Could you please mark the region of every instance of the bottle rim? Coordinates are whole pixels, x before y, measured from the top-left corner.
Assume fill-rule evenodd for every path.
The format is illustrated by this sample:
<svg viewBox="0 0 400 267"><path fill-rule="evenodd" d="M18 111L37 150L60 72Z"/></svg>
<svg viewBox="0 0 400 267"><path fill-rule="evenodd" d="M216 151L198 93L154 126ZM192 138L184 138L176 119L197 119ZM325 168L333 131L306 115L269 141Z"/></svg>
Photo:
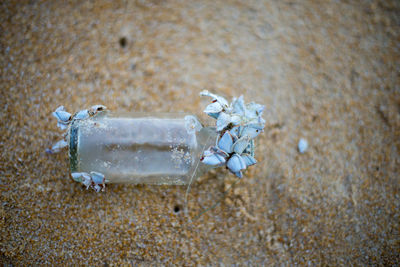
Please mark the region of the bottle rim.
<svg viewBox="0 0 400 267"><path fill-rule="evenodd" d="M69 153L70 167L71 173L76 172L78 168L77 145L78 147L78 122L77 120L73 120L70 126L69 135Z"/></svg>

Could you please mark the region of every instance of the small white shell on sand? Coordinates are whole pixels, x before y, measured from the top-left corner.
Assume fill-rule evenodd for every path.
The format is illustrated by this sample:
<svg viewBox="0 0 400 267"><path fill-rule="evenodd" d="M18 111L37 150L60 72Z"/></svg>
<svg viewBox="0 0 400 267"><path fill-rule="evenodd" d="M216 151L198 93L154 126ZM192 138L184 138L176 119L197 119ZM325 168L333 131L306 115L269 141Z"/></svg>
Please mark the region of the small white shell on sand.
<svg viewBox="0 0 400 267"><path fill-rule="evenodd" d="M305 153L308 148L308 144L307 140L306 140L303 138L301 138L298 143L298 148L299 152L303 154L304 153Z"/></svg>

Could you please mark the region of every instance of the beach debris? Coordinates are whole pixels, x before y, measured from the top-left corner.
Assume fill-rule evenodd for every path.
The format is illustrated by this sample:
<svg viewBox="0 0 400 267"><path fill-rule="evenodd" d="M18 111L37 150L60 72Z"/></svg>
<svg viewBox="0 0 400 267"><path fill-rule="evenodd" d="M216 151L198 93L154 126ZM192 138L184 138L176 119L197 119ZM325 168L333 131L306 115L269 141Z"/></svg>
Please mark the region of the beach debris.
<svg viewBox="0 0 400 267"><path fill-rule="evenodd" d="M76 181L81 183L86 186L86 189L91 188L93 189L97 192L104 191L105 187L105 177L102 173L98 172L91 171L90 173L84 172L75 172L71 173L71 177Z"/></svg>
<svg viewBox="0 0 400 267"><path fill-rule="evenodd" d="M298 151L302 154L306 152L308 148L308 143L306 139L302 138L301 137L298 143Z"/></svg>
<svg viewBox="0 0 400 267"><path fill-rule="evenodd" d="M204 164L220 166L226 165L229 170L239 178L243 176L242 171L248 167L257 163L254 157L254 138L258 136L264 129L265 121L261 116L265 106L252 102L246 105L242 96L233 99L231 104L224 98L205 90L200 93L201 96L208 96L212 98L212 103L207 106L204 112L216 120L216 130L219 134L216 141L216 145L211 147L204 151L203 156L201 160Z"/></svg>
<svg viewBox="0 0 400 267"><path fill-rule="evenodd" d="M63 135L63 139L57 142L50 148L46 148L46 153L51 154L60 152L63 148L68 147L68 128L71 123L75 120L84 120L94 116L100 112L106 110L106 107L102 105L94 105L88 109L84 109L77 112L73 115L65 110L65 106L59 106L52 114L57 120L57 125L60 129L64 131ZM76 181L80 182L88 188L93 188L97 192L104 190L105 186L105 176L99 172L91 171L90 173L82 172L77 172L71 173L72 178Z"/></svg>
<svg viewBox="0 0 400 267"><path fill-rule="evenodd" d="M59 141L53 145L51 149L50 148L51 153L57 153L61 151L61 149L68 146L68 142L67 144L66 140L63 139Z"/></svg>
<svg viewBox="0 0 400 267"><path fill-rule="evenodd" d="M57 120L57 126L62 130L67 130L70 123L74 120L83 120L93 116L97 114L97 113L106 109L106 107L102 105L95 105L90 108L78 111L73 115L65 110L65 106L59 106L52 114ZM46 151L47 153L52 154L60 152L63 148L68 146L66 138L67 135L66 132L64 134L64 139L59 141L52 146L52 148L47 148Z"/></svg>

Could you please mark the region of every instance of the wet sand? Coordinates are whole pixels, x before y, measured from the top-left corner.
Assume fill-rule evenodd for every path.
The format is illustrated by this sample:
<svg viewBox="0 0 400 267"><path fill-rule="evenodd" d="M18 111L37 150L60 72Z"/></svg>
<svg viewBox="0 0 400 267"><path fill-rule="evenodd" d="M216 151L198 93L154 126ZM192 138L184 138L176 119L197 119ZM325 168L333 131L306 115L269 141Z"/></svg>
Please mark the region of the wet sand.
<svg viewBox="0 0 400 267"><path fill-rule="evenodd" d="M400 5L398 1L291 1L147 1L115 2L3 1L0 5L0 169L0 262L17 265L40 264L117 265L121 264L186 265L277 265L400 265L400 235L400 50ZM70 111L77 111L95 104L105 104L110 110L154 112L184 111L198 115L206 125L215 122L201 113L209 100L198 97L203 88L230 98L244 94L246 100L265 104L266 130L257 140L256 157L259 163L248 170L242 180L223 197L222 193L237 179L223 168L208 173L192 186L188 201L188 212L184 212L185 186L110 185L103 193L88 191L69 177L68 152L48 156L44 150L58 140L60 132L51 114L61 103ZM296 150L300 137L309 142L308 150L302 155ZM221 199L220 204L196 219L199 213Z"/></svg>

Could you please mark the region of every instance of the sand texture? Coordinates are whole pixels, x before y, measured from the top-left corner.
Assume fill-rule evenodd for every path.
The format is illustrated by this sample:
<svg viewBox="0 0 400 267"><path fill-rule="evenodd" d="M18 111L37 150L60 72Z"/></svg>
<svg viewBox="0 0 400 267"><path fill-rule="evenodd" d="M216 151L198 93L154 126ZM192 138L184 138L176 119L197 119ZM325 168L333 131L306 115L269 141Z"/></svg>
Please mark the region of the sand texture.
<svg viewBox="0 0 400 267"><path fill-rule="evenodd" d="M0 263L17 265L40 264L69 265L254 265L400 265L400 1L158 1L0 1ZM111 110L157 112L185 111L195 114L207 125L215 121L201 113L209 101L198 96L203 88L230 98L243 94L246 101L254 100L265 105L266 129L257 140L256 157L260 164L250 168L240 182L223 197L223 192L238 179L223 168L209 173L193 184L189 197L187 214L183 211L186 187L175 186L111 185L102 194L86 189L69 178L68 152L50 155L44 151L61 137L51 113L61 104L71 111L77 111L95 104L104 104ZM297 151L299 138L305 138L310 146L303 155ZM220 204L196 219L197 214L220 200Z"/></svg>

